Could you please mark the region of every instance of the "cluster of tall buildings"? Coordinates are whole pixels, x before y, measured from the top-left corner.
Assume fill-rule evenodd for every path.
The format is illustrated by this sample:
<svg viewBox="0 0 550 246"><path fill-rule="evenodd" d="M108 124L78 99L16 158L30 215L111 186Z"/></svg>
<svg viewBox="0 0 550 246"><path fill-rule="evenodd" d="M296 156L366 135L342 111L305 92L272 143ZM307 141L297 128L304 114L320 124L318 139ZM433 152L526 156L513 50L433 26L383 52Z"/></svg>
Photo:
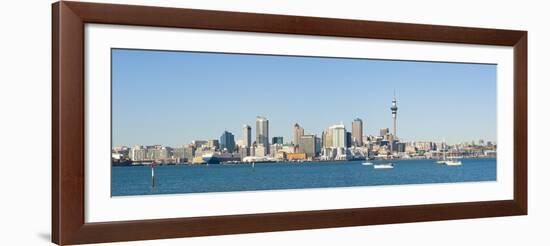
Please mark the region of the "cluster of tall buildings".
<svg viewBox="0 0 550 246"><path fill-rule="evenodd" d="M263 116L256 116L254 138L252 134L252 126L245 124L242 128L242 139L236 140L234 133L227 131L223 131L219 139L201 140L195 140L188 144L174 148L159 145L149 146L136 146L124 149L112 149L117 158L124 158L120 153L126 153L128 159L135 162L146 161L156 161L177 163L202 161L201 157L206 156L210 159L214 154L217 158L234 161L253 160L260 158L274 160L346 160L376 158L397 158L411 156L426 155L445 151L450 148L445 143L425 142L401 142L397 136L397 101L394 95L390 109L392 117L393 128L391 132L389 128L380 128L378 136L364 135L365 127L362 119L356 118L351 121L351 131L348 131L343 123L331 125L326 128L318 135L306 132L304 128L297 122L292 127L292 140L285 143L282 136L275 136L270 138L269 120ZM480 141L480 145L471 145L467 148L462 148L470 151L491 150L494 145Z"/></svg>

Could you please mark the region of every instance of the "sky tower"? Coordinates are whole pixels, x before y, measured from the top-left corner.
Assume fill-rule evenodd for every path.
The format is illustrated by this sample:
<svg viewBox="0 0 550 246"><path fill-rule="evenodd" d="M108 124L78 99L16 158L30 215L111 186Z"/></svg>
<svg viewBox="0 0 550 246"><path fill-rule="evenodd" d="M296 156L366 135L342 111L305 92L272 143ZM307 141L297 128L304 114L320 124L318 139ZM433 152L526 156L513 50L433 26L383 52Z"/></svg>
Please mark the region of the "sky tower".
<svg viewBox="0 0 550 246"><path fill-rule="evenodd" d="M394 92L394 96L392 102L392 107L390 108L392 112L393 126L393 135L394 139L397 139L396 129L396 125L397 109L397 105L395 93L395 89Z"/></svg>

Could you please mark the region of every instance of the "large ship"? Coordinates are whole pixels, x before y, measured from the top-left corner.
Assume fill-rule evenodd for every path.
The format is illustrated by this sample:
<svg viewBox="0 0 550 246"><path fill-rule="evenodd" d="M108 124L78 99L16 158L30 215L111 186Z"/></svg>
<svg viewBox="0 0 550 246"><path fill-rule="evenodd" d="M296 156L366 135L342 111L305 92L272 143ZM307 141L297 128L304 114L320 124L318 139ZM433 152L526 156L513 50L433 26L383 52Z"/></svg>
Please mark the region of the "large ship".
<svg viewBox="0 0 550 246"><path fill-rule="evenodd" d="M232 153L209 153L202 155L202 160L207 164L218 164L231 161L240 161L240 156L231 154Z"/></svg>

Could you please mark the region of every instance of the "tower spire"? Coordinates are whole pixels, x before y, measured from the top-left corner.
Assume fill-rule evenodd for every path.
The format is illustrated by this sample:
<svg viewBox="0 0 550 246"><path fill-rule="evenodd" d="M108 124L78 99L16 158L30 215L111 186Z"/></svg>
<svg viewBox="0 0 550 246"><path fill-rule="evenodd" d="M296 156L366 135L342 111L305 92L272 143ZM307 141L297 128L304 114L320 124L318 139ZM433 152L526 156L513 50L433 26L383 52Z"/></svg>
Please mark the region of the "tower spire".
<svg viewBox="0 0 550 246"><path fill-rule="evenodd" d="M397 133L396 125L397 111L398 107L397 106L397 102L395 94L395 88L394 91L394 96L392 101L392 105L390 109L391 109L392 114L393 126L393 137L396 138L397 138L397 136L396 131Z"/></svg>

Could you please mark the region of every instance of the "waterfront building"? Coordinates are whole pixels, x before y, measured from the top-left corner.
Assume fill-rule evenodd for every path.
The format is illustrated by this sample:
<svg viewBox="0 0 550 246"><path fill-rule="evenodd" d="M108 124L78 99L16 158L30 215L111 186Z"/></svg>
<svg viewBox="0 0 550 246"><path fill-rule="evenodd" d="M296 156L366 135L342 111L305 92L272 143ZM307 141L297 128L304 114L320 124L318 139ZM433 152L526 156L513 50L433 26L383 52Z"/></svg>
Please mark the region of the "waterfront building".
<svg viewBox="0 0 550 246"><path fill-rule="evenodd" d="M332 142L330 147L335 148L345 148L346 146L346 130L344 125L342 124L338 124L340 125L334 125L329 127L329 131L331 134L332 138Z"/></svg>
<svg viewBox="0 0 550 246"><path fill-rule="evenodd" d="M169 147L164 147L159 145L155 145L147 148L147 159L151 160L164 162L165 161L169 159L172 155L172 149Z"/></svg>
<svg viewBox="0 0 550 246"><path fill-rule="evenodd" d="M172 158L177 159L179 159L183 157L183 155L184 147L182 146L180 147L176 147L172 149Z"/></svg>
<svg viewBox="0 0 550 246"><path fill-rule="evenodd" d="M389 145L390 152L394 152L396 145L395 147L396 141L393 135L391 133L389 134L388 134L386 138L388 142L388 147Z"/></svg>
<svg viewBox="0 0 550 246"><path fill-rule="evenodd" d="M369 157L370 152L368 147L364 146L360 147L357 147L352 150L351 154L354 159L365 159Z"/></svg>
<svg viewBox="0 0 550 246"><path fill-rule="evenodd" d="M336 156L336 149L332 148L323 148L321 151L321 160L334 160Z"/></svg>
<svg viewBox="0 0 550 246"><path fill-rule="evenodd" d="M187 161L189 162L192 161L195 155L195 151L196 149L194 145L187 145L183 147L183 153L182 158Z"/></svg>
<svg viewBox="0 0 550 246"><path fill-rule="evenodd" d="M350 150L346 148L338 147L340 148L334 148L336 151L336 157L333 159L338 160L349 160L352 156Z"/></svg>
<svg viewBox="0 0 550 246"><path fill-rule="evenodd" d="M331 148L332 146L332 130L328 128L322 133L322 140L321 138L322 143L322 147L325 148Z"/></svg>
<svg viewBox="0 0 550 246"><path fill-rule="evenodd" d="M281 136L277 137L273 137L272 140L272 144L281 144L282 146L283 142L283 137Z"/></svg>
<svg viewBox="0 0 550 246"><path fill-rule="evenodd" d="M208 142L209 141L203 140L194 140L193 139L192 144L195 148L201 148L205 146L207 146Z"/></svg>
<svg viewBox="0 0 550 246"><path fill-rule="evenodd" d="M227 151L228 153L232 153L235 149L235 143L234 136L231 132L225 131L224 131L221 136L220 139L219 144L220 142L220 149L223 150Z"/></svg>
<svg viewBox="0 0 550 246"><path fill-rule="evenodd" d="M402 153L406 152L406 143L397 142L396 147L396 149L398 153Z"/></svg>
<svg viewBox="0 0 550 246"><path fill-rule="evenodd" d="M135 161L141 161L146 159L147 153L147 149L143 146L137 145L133 147L132 147L129 152L129 156L130 160Z"/></svg>
<svg viewBox="0 0 550 246"><path fill-rule="evenodd" d="M317 137L315 137L315 150L316 156L319 156L320 155L322 146L321 145L321 138Z"/></svg>
<svg viewBox="0 0 550 246"><path fill-rule="evenodd" d="M287 158L287 153L281 150L280 150L278 151L277 151L275 155L275 159L280 160L286 160Z"/></svg>
<svg viewBox="0 0 550 246"><path fill-rule="evenodd" d="M237 148L244 146L244 140L242 139L236 139L235 142L236 146L235 149L239 149Z"/></svg>
<svg viewBox="0 0 550 246"><path fill-rule="evenodd" d="M381 128L380 131L379 136L385 138L389 133L389 128Z"/></svg>
<svg viewBox="0 0 550 246"><path fill-rule="evenodd" d="M238 148L238 153L241 158L241 160L251 155L250 148L245 146L240 146L236 147Z"/></svg>
<svg viewBox="0 0 550 246"><path fill-rule="evenodd" d="M293 144L286 144L282 146L282 151L283 151L287 153L295 153L296 151L296 146Z"/></svg>
<svg viewBox="0 0 550 246"><path fill-rule="evenodd" d="M286 156L287 154L287 159L291 161L296 160L306 160L307 158L306 154L304 153L287 153Z"/></svg>
<svg viewBox="0 0 550 246"><path fill-rule="evenodd" d="M418 142L414 142L416 149L422 151L426 152L427 151L434 150L434 144L432 142L426 141L416 141Z"/></svg>
<svg viewBox="0 0 550 246"><path fill-rule="evenodd" d="M367 143L371 141L371 139L375 139L374 138L373 136L366 136L366 135L362 137L363 145L365 145Z"/></svg>
<svg viewBox="0 0 550 246"><path fill-rule="evenodd" d="M363 146L363 122L361 119L357 118L352 121L352 140L353 146L358 147Z"/></svg>
<svg viewBox="0 0 550 246"><path fill-rule="evenodd" d="M346 139L345 139L346 141L345 146L346 148L350 148L352 145L353 140L352 133L350 132L346 132Z"/></svg>
<svg viewBox="0 0 550 246"><path fill-rule="evenodd" d="M299 141L298 148L298 152L301 153L305 153L308 159L313 159L316 155L316 136L314 135L302 135Z"/></svg>
<svg viewBox="0 0 550 246"><path fill-rule="evenodd" d="M254 156L259 157L264 157L268 154L267 149L267 148L262 145L259 145L254 148L253 147L254 152Z"/></svg>
<svg viewBox="0 0 550 246"><path fill-rule="evenodd" d="M115 146L114 148L113 146L111 153L112 153L112 157L115 159L121 160L122 159L129 159L129 154L130 148L129 148L125 146Z"/></svg>
<svg viewBox="0 0 550 246"><path fill-rule="evenodd" d="M280 150L281 152L283 148L283 144L279 144L278 143L274 144L271 144L270 149L270 156L275 157L276 157L276 155Z"/></svg>
<svg viewBox="0 0 550 246"><path fill-rule="evenodd" d="M266 153L269 153L269 122L267 118L261 116L257 116L256 121L256 142L258 145L262 145L265 149Z"/></svg>
<svg viewBox="0 0 550 246"><path fill-rule="evenodd" d="M389 150L388 150L387 146L379 146L381 147L377 150L378 156L386 156L390 154Z"/></svg>
<svg viewBox="0 0 550 246"><path fill-rule="evenodd" d="M405 152L409 154L413 154L416 153L416 149L414 145L412 144L407 144L405 148Z"/></svg>
<svg viewBox="0 0 550 246"><path fill-rule="evenodd" d="M112 151L116 153L126 152L130 150L129 149L127 146L114 146L113 148L112 146Z"/></svg>
<svg viewBox="0 0 550 246"><path fill-rule="evenodd" d="M294 145L298 145L301 137L302 136L304 135L304 128L302 127L297 123L295 123L295 125L293 127L293 138L294 136L293 143Z"/></svg>
<svg viewBox="0 0 550 246"><path fill-rule="evenodd" d="M244 125L243 128L243 146L249 147L253 146L252 145L251 126L247 125Z"/></svg>
<svg viewBox="0 0 550 246"><path fill-rule="evenodd" d="M210 150L215 150L219 149L219 141L216 139L212 139L214 140L208 140L206 146L206 147L212 149Z"/></svg>

